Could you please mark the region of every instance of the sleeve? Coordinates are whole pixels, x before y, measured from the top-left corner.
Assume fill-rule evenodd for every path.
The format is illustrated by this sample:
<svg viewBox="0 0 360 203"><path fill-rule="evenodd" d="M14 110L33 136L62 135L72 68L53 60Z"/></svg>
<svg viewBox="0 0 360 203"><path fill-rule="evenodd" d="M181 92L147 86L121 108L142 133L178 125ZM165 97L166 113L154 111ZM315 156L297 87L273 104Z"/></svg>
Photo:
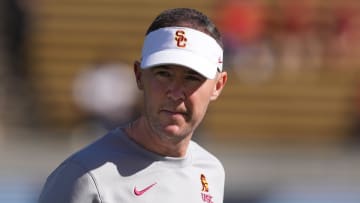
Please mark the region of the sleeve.
<svg viewBox="0 0 360 203"><path fill-rule="evenodd" d="M67 162L59 166L48 178L44 186L39 198L39 203L98 203L102 202L98 190L95 180L91 174L86 170L78 164L69 162Z"/></svg>

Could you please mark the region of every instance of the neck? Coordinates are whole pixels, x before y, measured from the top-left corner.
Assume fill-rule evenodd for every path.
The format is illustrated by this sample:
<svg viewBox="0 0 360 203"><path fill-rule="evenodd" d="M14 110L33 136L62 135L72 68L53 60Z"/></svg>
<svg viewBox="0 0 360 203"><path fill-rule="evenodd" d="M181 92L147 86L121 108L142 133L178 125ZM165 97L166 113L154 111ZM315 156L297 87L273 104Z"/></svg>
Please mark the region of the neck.
<svg viewBox="0 0 360 203"><path fill-rule="evenodd" d="M142 116L133 122L128 125L124 130L132 140L146 149L150 151L163 156L176 157L184 157L186 154L188 146L190 142L191 136L187 136L180 139L178 138L173 138L166 136L159 135L153 131L147 122L146 118Z"/></svg>

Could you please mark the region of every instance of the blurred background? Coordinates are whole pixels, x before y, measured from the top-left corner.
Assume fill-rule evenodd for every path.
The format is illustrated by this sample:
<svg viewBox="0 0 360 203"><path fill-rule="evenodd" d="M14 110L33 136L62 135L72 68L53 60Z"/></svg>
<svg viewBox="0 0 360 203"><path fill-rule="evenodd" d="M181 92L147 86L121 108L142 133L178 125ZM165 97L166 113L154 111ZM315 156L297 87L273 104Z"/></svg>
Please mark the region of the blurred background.
<svg viewBox="0 0 360 203"><path fill-rule="evenodd" d="M175 7L190 7L198 9L212 18L223 33L225 45L225 68L229 73L228 84L219 100L212 103L207 116L194 138L223 162L227 174L224 203L360 203L360 2L356 0L187 0L180 1L152 0L1 0L0 8L0 202L15 203L35 202L41 188L50 172L63 160L71 154L104 134L110 129L139 114L141 103L132 74L132 63L140 57L141 47L147 27L162 10Z"/></svg>

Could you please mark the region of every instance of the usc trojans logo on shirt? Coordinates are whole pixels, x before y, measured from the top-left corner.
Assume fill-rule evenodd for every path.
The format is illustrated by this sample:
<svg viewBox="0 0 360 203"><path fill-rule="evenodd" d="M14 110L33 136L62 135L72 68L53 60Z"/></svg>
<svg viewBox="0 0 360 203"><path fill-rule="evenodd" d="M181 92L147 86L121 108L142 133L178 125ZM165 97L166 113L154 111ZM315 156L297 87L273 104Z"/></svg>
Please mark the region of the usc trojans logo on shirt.
<svg viewBox="0 0 360 203"><path fill-rule="evenodd" d="M208 192L209 190L208 183L206 179L205 175L201 174L200 179L201 179L202 189L203 192Z"/></svg>
<svg viewBox="0 0 360 203"><path fill-rule="evenodd" d="M187 38L185 36L185 31L181 30L177 30L175 34L175 39L177 42L177 47L181 47L182 48L186 47Z"/></svg>
<svg viewBox="0 0 360 203"><path fill-rule="evenodd" d="M209 193L208 195L209 189L209 185L206 178L204 174L201 174L200 176L200 180L202 185L201 194L202 200L207 203L213 203L212 198L213 198Z"/></svg>

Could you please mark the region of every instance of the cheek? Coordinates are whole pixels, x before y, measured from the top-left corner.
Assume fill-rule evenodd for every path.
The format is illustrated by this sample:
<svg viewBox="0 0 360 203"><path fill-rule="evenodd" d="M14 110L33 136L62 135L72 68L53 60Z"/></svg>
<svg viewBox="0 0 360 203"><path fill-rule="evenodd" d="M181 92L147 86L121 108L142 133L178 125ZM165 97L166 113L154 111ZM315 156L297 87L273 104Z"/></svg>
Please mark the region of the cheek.
<svg viewBox="0 0 360 203"><path fill-rule="evenodd" d="M157 80L146 79L148 80L144 80L144 92L146 96L156 95L157 94L162 91L161 89L161 85L157 82L155 81Z"/></svg>
<svg viewBox="0 0 360 203"><path fill-rule="evenodd" d="M206 111L210 101L210 95L209 91L198 91L197 93L190 96L190 99L193 109L194 112L193 113L198 117L203 117Z"/></svg>
<svg viewBox="0 0 360 203"><path fill-rule="evenodd" d="M212 83L206 83L208 84L204 84L201 88L200 87L198 92L199 96L198 95L199 99L200 100L204 103L206 103L206 105L210 102L212 95L213 97L213 93L214 85L213 87Z"/></svg>
<svg viewBox="0 0 360 203"><path fill-rule="evenodd" d="M202 107L205 108L202 110L206 111L210 102L211 102L211 98L212 98L214 94L213 89L214 91L214 86L211 84L210 84L203 89L204 90L200 92L200 95L202 103Z"/></svg>
<svg viewBox="0 0 360 203"><path fill-rule="evenodd" d="M158 94L164 92L165 92L166 88L170 85L169 84L165 82L167 81L162 81L158 79L154 78L148 81L148 85L152 92L153 90L154 94Z"/></svg>
<svg viewBox="0 0 360 203"><path fill-rule="evenodd" d="M144 92L145 100L148 104L153 105L164 100L163 95L164 89L162 88L165 88L157 83L147 83L143 90Z"/></svg>

